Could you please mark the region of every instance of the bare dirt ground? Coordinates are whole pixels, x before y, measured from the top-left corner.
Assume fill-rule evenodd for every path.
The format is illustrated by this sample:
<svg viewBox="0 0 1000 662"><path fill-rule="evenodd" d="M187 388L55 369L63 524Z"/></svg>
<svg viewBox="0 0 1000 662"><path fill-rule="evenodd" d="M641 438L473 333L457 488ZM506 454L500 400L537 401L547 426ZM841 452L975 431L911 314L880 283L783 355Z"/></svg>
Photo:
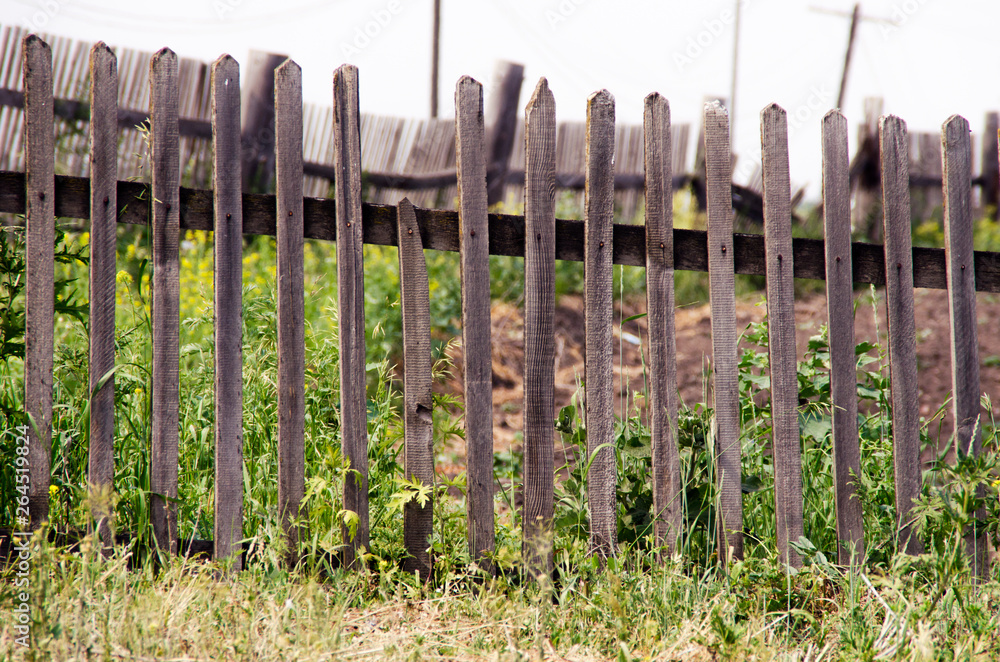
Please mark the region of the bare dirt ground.
<svg viewBox="0 0 1000 662"><path fill-rule="evenodd" d="M492 310L494 435L495 451L519 449L522 426L523 320L520 307L500 302ZM942 290L916 289L915 294L920 414L929 420L951 395L950 335L947 294ZM676 313L678 377L681 398L688 406L712 400L707 375L712 353L710 308L706 305L679 308ZM555 375L556 410L570 403L584 375L584 316L582 298L564 295L557 304L555 324L556 344ZM645 317L615 327L614 359L616 414L633 411L636 404L634 393L643 393L648 360ZM1000 296L979 294L977 304L982 392L991 395L994 412L984 412L988 423L990 413L1000 418L1000 317ZM855 341L885 342L886 330L884 292L877 290L874 305L869 290L856 294ZM798 350L801 358L810 337L820 332L821 326L827 323L825 295L819 294L801 298L795 305ZM762 293L737 301L737 329L742 331L748 324L762 320L766 311ZM443 388L458 395L462 394L461 346L454 347L455 372ZM949 410L942 419L931 422L931 430L945 442L951 434L952 424ZM645 311L645 301L639 300L616 307L616 321Z"/></svg>

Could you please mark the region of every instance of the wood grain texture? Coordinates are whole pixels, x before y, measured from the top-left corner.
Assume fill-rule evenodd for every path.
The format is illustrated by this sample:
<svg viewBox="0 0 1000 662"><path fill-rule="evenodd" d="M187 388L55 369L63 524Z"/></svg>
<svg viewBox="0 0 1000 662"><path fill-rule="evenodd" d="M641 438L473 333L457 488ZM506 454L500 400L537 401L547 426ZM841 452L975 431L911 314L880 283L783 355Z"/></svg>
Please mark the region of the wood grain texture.
<svg viewBox="0 0 1000 662"><path fill-rule="evenodd" d="M552 566L553 534L552 524L554 491L554 365L555 355L554 322L555 289L554 284L555 250L555 190L554 185L556 137L555 102L546 80L541 78L525 109L525 142L526 174L525 190L524 375L524 469L523 553L529 572L536 576L550 573Z"/></svg>
<svg viewBox="0 0 1000 662"><path fill-rule="evenodd" d="M24 119L26 244L25 353L24 367L25 411L27 416L30 472L28 504L31 529L36 528L49 517L49 500L52 412L54 309L54 162L53 116L52 107L52 55L48 44L31 34L22 39L22 63L25 94Z"/></svg>
<svg viewBox="0 0 1000 662"><path fill-rule="evenodd" d="M304 431L305 419L305 333L304 310L302 161L302 103L301 68L289 59L275 71L275 154L277 205L274 211L277 229L278 449L278 508L287 544L286 564L292 566L298 562L300 542L305 531L297 522L304 515L302 508L305 486Z"/></svg>
<svg viewBox="0 0 1000 662"><path fill-rule="evenodd" d="M708 256L713 357L713 391L715 418L715 467L719 498L718 537L719 558L727 565L731 559L743 559L743 528L740 433L737 364L737 339L735 313L733 227L731 188L731 161L728 112L718 102L705 105L705 123L706 177L708 223Z"/></svg>
<svg viewBox="0 0 1000 662"><path fill-rule="evenodd" d="M970 266L973 253L973 216L971 194L972 146L969 123L962 116L954 115L945 122L941 131L944 207L944 226L951 338L952 388L952 408L955 421L955 435L956 453L964 455L979 455L982 450L982 415L974 273ZM986 536L969 534L967 538L974 575L981 581L989 577L989 556ZM985 519L986 512L983 506L976 513L978 519ZM980 485L976 492L981 499L984 494Z"/></svg>
<svg viewBox="0 0 1000 662"><path fill-rule="evenodd" d="M777 549L782 561L797 568L802 566L801 556L790 546L803 535L803 505L798 407L797 357L795 339L794 284L791 225L790 182L788 155L787 114L779 105L771 104L761 111L762 161L763 166L765 254L767 269L767 298L772 437L772 459L774 466Z"/></svg>
<svg viewBox="0 0 1000 662"><path fill-rule="evenodd" d="M884 221L887 316L892 404L895 486L899 548L911 554L919 554L923 545L912 532L910 512L914 499L920 495L921 483L915 323L914 316L911 223L908 181L908 142L905 122L896 116L883 116L879 123L879 133Z"/></svg>
<svg viewBox="0 0 1000 662"><path fill-rule="evenodd" d="M590 515L590 551L603 557L615 555L617 551L616 472L612 358L613 295L612 228L614 208L615 105L613 97L606 89L589 96L587 106L587 120L585 212L585 258L584 263L585 285L585 394L588 461L588 496Z"/></svg>
<svg viewBox="0 0 1000 662"><path fill-rule="evenodd" d="M168 49L162 49L153 56L150 66L152 185L152 265L152 442L150 488L153 495L151 501L151 518L156 543L161 550L175 555L178 550L177 511L174 500L177 496L178 465L179 349L179 224L180 214L179 185L180 181L177 83L178 65L176 55Z"/></svg>
<svg viewBox="0 0 1000 662"><path fill-rule="evenodd" d="M457 247L460 253L466 444L467 450L467 531L470 556L487 572L494 572L489 557L495 549L493 467L492 349L490 335L490 279L489 274L490 232L487 203L486 155L482 86L472 78L462 77L456 85L456 153L459 208L457 222ZM421 222L421 227L430 235L431 223Z"/></svg>
<svg viewBox="0 0 1000 662"><path fill-rule="evenodd" d="M356 534L352 539L345 531L344 563L349 567L358 567L358 555L369 548L368 470L367 445L367 401L365 371L364 272L363 258L360 123L357 67L344 65L335 70L333 83L334 109L334 159L339 172L335 184L336 200L337 254L340 361L341 430L344 453L354 474L344 482L344 507L358 515Z"/></svg>
<svg viewBox="0 0 1000 662"><path fill-rule="evenodd" d="M679 455L677 440L678 395L675 321L672 160L669 104L663 96L654 93L646 97L644 111L646 283L648 338L650 360L649 381L649 419L652 447L654 535L657 545L665 547L669 555L675 552L683 524Z"/></svg>
<svg viewBox="0 0 1000 662"><path fill-rule="evenodd" d="M222 560L236 552L232 568L237 571L242 567L239 541L243 538L243 402L242 366L242 222L241 147L240 117L241 109L239 64L227 54L212 63L211 88L213 125L214 247L214 327L215 349L214 357L215 419L215 486L214 559Z"/></svg>
<svg viewBox="0 0 1000 662"><path fill-rule="evenodd" d="M422 486L434 486L432 370L429 298L429 285L420 230L411 203L405 198L398 203L399 266L403 332L404 374L404 466L406 481L418 480ZM406 503L403 511L404 542L408 555L404 562L404 570L418 572L422 579L429 580L432 570L432 558L430 553L433 519L433 497L422 505L414 499Z"/></svg>
<svg viewBox="0 0 1000 662"><path fill-rule="evenodd" d="M857 366L855 346L852 271L848 134L847 119L838 111L830 111L823 119L823 206L830 360L834 493L837 520L838 562L843 566L861 563L864 557L864 536L862 510L855 477L861 477L860 446L858 433Z"/></svg>
<svg viewBox="0 0 1000 662"><path fill-rule="evenodd" d="M116 270L117 151L118 142L117 117L118 73L116 56L102 41L90 50L90 182L90 253L89 286L90 362L89 371L90 409L90 431L88 469L88 481L100 492L113 489L114 461L114 397ZM108 556L115 541L110 526L111 504L109 499L96 497L91 510L104 554Z"/></svg>
<svg viewBox="0 0 1000 662"><path fill-rule="evenodd" d="M978 453L981 448L981 409L974 273L969 267L973 250L973 218L971 196L971 140L969 123L957 114L944 123L941 133L945 201L944 210L944 229L951 329L952 389L952 407L955 420L955 436L956 450L963 454Z"/></svg>
<svg viewBox="0 0 1000 662"><path fill-rule="evenodd" d="M459 252L459 215L456 211L415 207L415 213L425 232L425 249ZM489 254L524 257L524 216L489 214ZM88 219L90 186L88 178L56 175L55 188L55 214L61 217ZM707 232L674 228L674 270L708 271ZM394 205L365 203L362 207L364 243L397 246ZM937 289L946 289L945 256L943 248L912 247L914 287ZM885 286L885 263L882 245L856 242L851 245L853 282ZM210 190L181 188L181 229L213 230L213 194ZM332 241L336 240L335 203L333 199L306 197L304 201L304 237ZM275 196L244 193L244 235L276 235ZM628 266L645 267L645 228L640 225L615 224L613 263ZM764 238L758 234L733 234L734 273L749 275L765 275ZM136 182L118 181L118 223L147 224L149 186ZM825 280L824 244L822 240L793 238L794 272L796 278ZM556 259L583 262L583 221L556 219ZM25 178L22 172L0 171L0 212L25 214ZM1000 292L1000 252L975 251L976 292Z"/></svg>

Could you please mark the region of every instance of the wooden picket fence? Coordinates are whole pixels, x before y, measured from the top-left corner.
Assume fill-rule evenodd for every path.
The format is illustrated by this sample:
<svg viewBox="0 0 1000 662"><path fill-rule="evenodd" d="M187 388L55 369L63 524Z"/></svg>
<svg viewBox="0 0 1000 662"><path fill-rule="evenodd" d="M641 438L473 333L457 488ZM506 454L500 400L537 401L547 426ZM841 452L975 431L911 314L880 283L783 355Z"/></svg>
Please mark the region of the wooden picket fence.
<svg viewBox="0 0 1000 662"><path fill-rule="evenodd" d="M556 105L544 78L539 82L525 110L525 216L488 214L482 85L466 76L457 83L455 131L459 211L417 209L404 198L397 206L362 204L357 68L345 64L334 72L335 200L303 198L301 71L291 60L275 71L277 194L255 195L241 193L239 65L226 55L212 65L213 190L179 187L177 57L166 48L151 58L152 187L117 179L117 59L103 43L90 50L90 179L54 175L51 53L44 41L29 35L24 42L25 172L0 172L0 211L27 215L27 267L25 403L30 422L30 514L34 524L48 518L53 358L53 237L55 216L90 218L90 482L109 486L113 475L115 223L152 223L152 524L159 547L177 553L177 522L179 363L179 229L214 230L215 272L215 557L231 556L242 536L241 235L277 235L278 429L278 509L293 551L300 534L293 523L304 493L304 398L303 238L337 242L342 452L360 479L344 481L344 507L358 514L356 536L345 535L344 564L355 567L369 540L362 243L398 246L403 315L405 476L433 482L429 296L424 249L458 251L461 263L469 550L487 571L495 544L489 254L525 257L523 547L529 570L550 570L554 479L554 260L585 262L587 445L592 458L588 483L592 550L605 556L616 552L614 421L612 390L612 264L642 266L646 269L655 541L675 549L682 526L677 430L678 407L673 285L675 269L708 271L710 280L719 556L724 563L743 554L734 274L766 274L778 552L793 567L802 561L791 545L803 532L793 278L826 279L828 296L837 534L841 564L863 556L864 535L854 476L860 475L852 295L855 282L886 286L897 518L903 548L917 553L921 543L911 534L909 511L921 488L913 287L946 288L949 292L957 443L965 451L980 452L980 394L976 333L976 291L1000 292L999 254L973 252L969 124L956 115L942 126L946 248L911 248L906 123L891 115L879 122L886 245L851 244L847 120L836 110L822 119L825 241L792 238L786 112L774 104L761 111L765 235L733 234L729 116L719 104L706 104L704 116L708 211L707 233L672 228L671 128L668 101L655 92L644 100L645 226L613 225L615 104L607 90L588 98L585 221L555 219ZM403 515L409 566L427 577L433 504L409 503ZM985 538L975 541L977 572L986 572Z"/></svg>

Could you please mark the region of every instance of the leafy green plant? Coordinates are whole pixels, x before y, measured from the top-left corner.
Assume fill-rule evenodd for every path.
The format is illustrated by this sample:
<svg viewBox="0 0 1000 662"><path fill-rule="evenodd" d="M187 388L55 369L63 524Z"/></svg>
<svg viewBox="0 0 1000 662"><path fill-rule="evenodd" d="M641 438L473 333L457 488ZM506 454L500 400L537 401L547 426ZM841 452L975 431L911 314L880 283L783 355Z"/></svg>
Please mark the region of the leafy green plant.
<svg viewBox="0 0 1000 662"><path fill-rule="evenodd" d="M54 364L56 402L64 392L71 405L63 408L55 407L53 414L53 455L54 513L58 515L70 507L71 492L79 483L64 469L68 456L79 456L86 453L86 445L78 443L80 424L84 416L88 385L86 333L89 307L80 282L80 267L88 264L87 249L57 224L54 247L55 272L54 289L54 313L64 334L56 337ZM25 351L25 297L26 291L25 230L23 226L0 227L0 383L0 422L3 432L0 436L0 456L14 458L15 428L25 423L23 400L23 363ZM14 494L15 474L13 464L5 463L0 469L0 494L4 495L0 521L14 522L16 500L9 496Z"/></svg>

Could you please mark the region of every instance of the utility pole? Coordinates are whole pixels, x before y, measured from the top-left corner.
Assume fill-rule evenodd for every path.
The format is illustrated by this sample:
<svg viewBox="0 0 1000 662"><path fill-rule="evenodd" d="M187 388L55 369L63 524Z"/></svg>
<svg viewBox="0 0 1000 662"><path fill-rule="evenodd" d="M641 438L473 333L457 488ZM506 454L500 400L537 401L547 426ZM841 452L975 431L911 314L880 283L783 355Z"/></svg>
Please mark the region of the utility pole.
<svg viewBox="0 0 1000 662"><path fill-rule="evenodd" d="M730 137L731 145L735 145L735 134L736 116L735 112L738 74L738 61L740 30L740 10L743 0L735 0L735 15L734 38L733 56L732 77L729 109L730 113Z"/></svg>
<svg viewBox="0 0 1000 662"><path fill-rule="evenodd" d="M857 26L860 15L860 2L854 5L851 19L848 42L845 58L840 86L838 94L837 108L842 108L847 84L849 68L854 45Z"/></svg>
<svg viewBox="0 0 1000 662"><path fill-rule="evenodd" d="M431 118L435 120L438 116L438 91L439 69L439 49L440 27L440 0L433 0L432 44L431 83Z"/></svg>
<svg viewBox="0 0 1000 662"><path fill-rule="evenodd" d="M852 57L857 27L860 21L869 21L896 25L893 21L876 17L862 16L860 3L856 3L851 13L821 8L811 7L811 11L844 17L850 17L851 20L847 47L836 107L842 109L846 92L850 62Z"/></svg>

